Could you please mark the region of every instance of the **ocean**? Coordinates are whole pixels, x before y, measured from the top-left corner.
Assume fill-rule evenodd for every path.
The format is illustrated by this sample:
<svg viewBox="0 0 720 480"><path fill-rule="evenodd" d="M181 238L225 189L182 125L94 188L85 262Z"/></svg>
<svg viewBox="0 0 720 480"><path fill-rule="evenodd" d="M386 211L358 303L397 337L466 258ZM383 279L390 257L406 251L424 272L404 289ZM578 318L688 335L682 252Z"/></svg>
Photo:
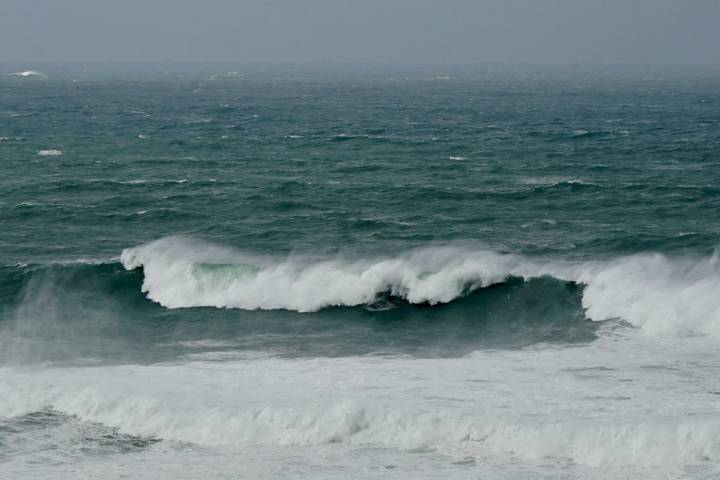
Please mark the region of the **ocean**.
<svg viewBox="0 0 720 480"><path fill-rule="evenodd" d="M720 217L720 75L709 73L614 73L610 71L379 69L342 71L285 68L100 71L56 68L0 74L0 475L3 479L88 478L508 479L717 478L720 474Z"/></svg>

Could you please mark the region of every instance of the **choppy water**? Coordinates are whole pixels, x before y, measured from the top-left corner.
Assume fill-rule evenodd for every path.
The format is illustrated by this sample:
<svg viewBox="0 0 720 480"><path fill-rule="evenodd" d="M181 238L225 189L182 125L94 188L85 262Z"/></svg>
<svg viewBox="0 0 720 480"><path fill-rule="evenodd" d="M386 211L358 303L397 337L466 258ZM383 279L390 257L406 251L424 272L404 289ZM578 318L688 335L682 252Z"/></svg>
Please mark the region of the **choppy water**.
<svg viewBox="0 0 720 480"><path fill-rule="evenodd" d="M649 75L410 72L406 74L292 73L276 71L225 74L221 71L152 74L53 72L0 76L0 473L3 478L92 477L219 478L479 478L712 478L720 473L720 358L720 263L714 251L720 231L720 79L709 74Z"/></svg>

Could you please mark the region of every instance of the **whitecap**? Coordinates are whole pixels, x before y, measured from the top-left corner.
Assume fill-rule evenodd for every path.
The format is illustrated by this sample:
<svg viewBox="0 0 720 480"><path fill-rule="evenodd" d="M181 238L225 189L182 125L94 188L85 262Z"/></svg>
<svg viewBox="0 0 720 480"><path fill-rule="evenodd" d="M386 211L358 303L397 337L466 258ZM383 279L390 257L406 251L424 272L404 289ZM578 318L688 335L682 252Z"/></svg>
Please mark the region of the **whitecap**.
<svg viewBox="0 0 720 480"><path fill-rule="evenodd" d="M530 177L520 178L518 181L521 183L529 185L546 186L552 186L564 184L588 184L584 180L570 177L554 176L548 176L546 177Z"/></svg>
<svg viewBox="0 0 720 480"><path fill-rule="evenodd" d="M12 75L22 77L32 77L34 76L47 77L47 75L41 72L33 70L28 70L26 71L17 72L10 74Z"/></svg>
<svg viewBox="0 0 720 480"><path fill-rule="evenodd" d="M59 156L64 154L61 150L52 149L48 149L46 150L41 150L37 152L37 155L42 156Z"/></svg>
<svg viewBox="0 0 720 480"><path fill-rule="evenodd" d="M213 122L214 119L210 117L204 117L193 115L187 117L186 118L183 123L185 125L189 125L204 124Z"/></svg>

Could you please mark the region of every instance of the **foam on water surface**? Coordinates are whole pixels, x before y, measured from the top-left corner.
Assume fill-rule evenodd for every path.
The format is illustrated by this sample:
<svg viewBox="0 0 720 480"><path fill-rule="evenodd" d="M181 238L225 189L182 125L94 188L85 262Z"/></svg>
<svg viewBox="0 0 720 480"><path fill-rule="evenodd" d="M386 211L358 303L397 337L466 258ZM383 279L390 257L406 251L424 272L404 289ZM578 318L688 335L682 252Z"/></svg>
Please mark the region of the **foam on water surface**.
<svg viewBox="0 0 720 480"><path fill-rule="evenodd" d="M719 183L717 109L720 85L715 75L593 72L478 72L446 71L338 73L246 67L238 77L230 64L192 73L50 69L44 77L19 64L0 77L0 389L0 478L36 478L506 478L718 478L717 350L720 332L718 242Z"/></svg>
<svg viewBox="0 0 720 480"><path fill-rule="evenodd" d="M602 470L615 479L635 469L651 478L659 467L669 470L720 460L720 415L714 411L720 384L713 373L718 366L713 356L698 364L696 353L714 351L714 341L699 339L659 342L634 334L607 333L601 340L584 347L478 352L461 359L352 358L291 360L265 359L220 362L197 360L191 362L153 365L39 370L2 369L0 415L11 418L46 409L116 429L119 434L166 441L169 448L187 444L219 449L216 456L251 449L306 452L296 460L311 470L312 460L304 446L336 446L343 454L341 464L352 465L353 457L369 447L396 456L406 452L437 452L455 459L474 458L493 464L536 464L570 465Z"/></svg>

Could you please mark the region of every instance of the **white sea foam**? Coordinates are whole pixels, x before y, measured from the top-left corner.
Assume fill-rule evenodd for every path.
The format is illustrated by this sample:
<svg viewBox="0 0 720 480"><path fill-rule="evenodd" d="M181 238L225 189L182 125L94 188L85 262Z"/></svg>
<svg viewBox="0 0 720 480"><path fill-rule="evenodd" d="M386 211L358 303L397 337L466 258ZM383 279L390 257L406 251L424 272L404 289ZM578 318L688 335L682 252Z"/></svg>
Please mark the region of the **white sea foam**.
<svg viewBox="0 0 720 480"><path fill-rule="evenodd" d="M658 254L643 254L602 261L585 262L551 261L464 247L448 246L419 249L392 257L353 259L339 257L325 258L294 256L283 258L262 258L225 247L183 237L167 237L141 246L124 250L120 258L126 269L144 268L143 290L149 298L168 308L208 306L247 309L285 309L307 312L331 306L353 306L373 303L380 294L388 293L414 303L440 304L450 302L472 291L505 281L512 276L527 279L550 276L562 281L575 282L585 286L582 301L588 318L598 321L622 319L653 334L683 335L710 334L720 336L720 302L716 293L720 288L720 262L717 255L704 258L673 258Z"/></svg>
<svg viewBox="0 0 720 480"><path fill-rule="evenodd" d="M716 362L705 365L689 362L699 352L712 353L714 346L698 339L686 339L681 347L670 341L652 346L631 335L620 339L608 338L580 348L479 352L465 359L380 359L364 358L283 360L267 358L145 366L63 368L35 371L0 370L0 417L11 417L50 408L86 421L117 428L122 433L216 447L278 447L298 445L343 445L350 448L389 447L410 450L437 449L459 456L586 465L593 467L677 465L720 461L720 417L713 407L717 398L705 389L714 382ZM636 347L645 352L640 358L635 354ZM647 408L652 403L663 408Z"/></svg>
<svg viewBox="0 0 720 480"><path fill-rule="evenodd" d="M393 258L348 260L293 257L282 259L260 259L227 248L179 237L170 237L135 248L123 250L121 259L127 269L143 267L145 275L143 289L151 299L169 308L209 306L250 309L286 309L308 312L335 305L354 306L373 302L378 294L385 292L407 299L411 303L447 303L470 290L487 286L504 280L510 271L518 270L524 265L521 257L474 251L469 259L466 252L452 247L420 250ZM240 271L235 275L228 275L226 270L201 270L198 265L224 265L253 268Z"/></svg>
<svg viewBox="0 0 720 480"><path fill-rule="evenodd" d="M177 179L134 179L119 181L113 181L113 183L125 185L136 185L155 184L159 185L166 184L180 184L187 183L189 180L185 178ZM93 179L96 181L101 181L98 179Z"/></svg>
<svg viewBox="0 0 720 480"><path fill-rule="evenodd" d="M11 75L23 77L30 77L35 76L46 77L47 75L41 72L33 70L26 70L28 71L24 71L13 73Z"/></svg>
<svg viewBox="0 0 720 480"><path fill-rule="evenodd" d="M579 179L567 177L555 176L550 176L548 177L533 177L523 178L519 180L521 183L529 185L546 186L573 185L595 185L594 183Z"/></svg>
<svg viewBox="0 0 720 480"><path fill-rule="evenodd" d="M42 156L59 156L64 154L61 150L51 149L47 149L49 150L41 150L37 152L37 155Z"/></svg>

